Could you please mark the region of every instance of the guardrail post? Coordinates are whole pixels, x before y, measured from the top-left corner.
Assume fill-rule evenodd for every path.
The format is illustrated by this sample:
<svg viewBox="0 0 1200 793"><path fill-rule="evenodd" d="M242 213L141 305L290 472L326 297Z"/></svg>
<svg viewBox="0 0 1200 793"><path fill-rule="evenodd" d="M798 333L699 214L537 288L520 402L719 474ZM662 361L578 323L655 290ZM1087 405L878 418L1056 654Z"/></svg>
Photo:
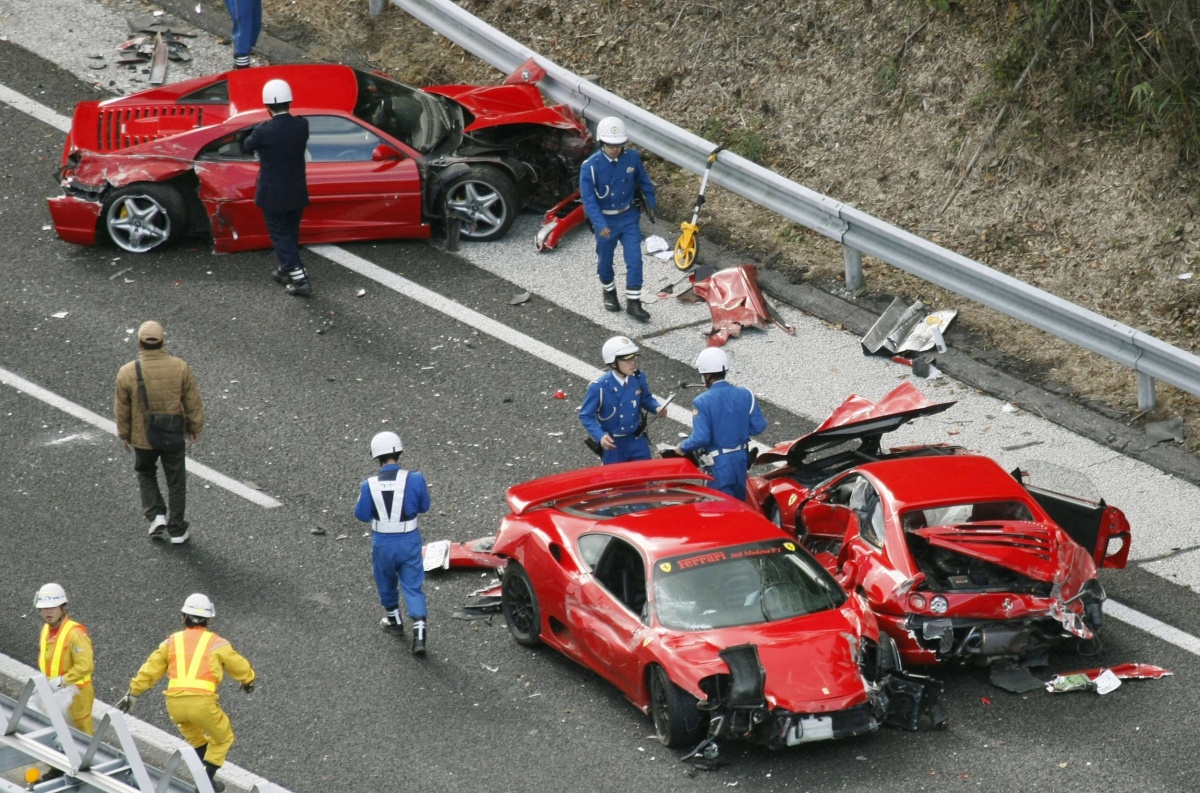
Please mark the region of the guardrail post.
<svg viewBox="0 0 1200 793"><path fill-rule="evenodd" d="M1137 372L1138 394L1138 404L1139 410L1145 411L1154 409L1157 405L1155 389L1156 384L1154 378L1143 372Z"/></svg>
<svg viewBox="0 0 1200 793"><path fill-rule="evenodd" d="M862 252L844 244L843 249L844 255L845 287L851 291L856 291L864 285L864 278L862 266Z"/></svg>

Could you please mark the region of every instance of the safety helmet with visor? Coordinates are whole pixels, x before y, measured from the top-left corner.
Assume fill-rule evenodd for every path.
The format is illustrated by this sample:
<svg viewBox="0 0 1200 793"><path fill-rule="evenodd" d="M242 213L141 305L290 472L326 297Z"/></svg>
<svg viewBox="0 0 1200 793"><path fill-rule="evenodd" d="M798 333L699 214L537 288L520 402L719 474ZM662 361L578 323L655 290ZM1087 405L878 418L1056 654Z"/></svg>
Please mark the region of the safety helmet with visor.
<svg viewBox="0 0 1200 793"><path fill-rule="evenodd" d="M67 596L63 587L56 583L47 583L38 590L35 600L35 608L51 608L65 605L68 601Z"/></svg>
<svg viewBox="0 0 1200 793"><path fill-rule="evenodd" d="M620 117L610 116L602 119L598 122L597 129L597 138L603 143L613 145L620 145L626 143L628 138L625 122Z"/></svg>

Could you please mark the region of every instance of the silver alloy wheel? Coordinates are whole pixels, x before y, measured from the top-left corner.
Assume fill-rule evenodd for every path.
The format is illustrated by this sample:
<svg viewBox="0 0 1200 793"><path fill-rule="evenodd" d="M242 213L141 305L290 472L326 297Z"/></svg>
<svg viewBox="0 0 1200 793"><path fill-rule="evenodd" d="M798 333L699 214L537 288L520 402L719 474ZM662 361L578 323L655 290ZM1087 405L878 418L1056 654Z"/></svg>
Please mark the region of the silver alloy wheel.
<svg viewBox="0 0 1200 793"><path fill-rule="evenodd" d="M144 193L131 192L115 198L109 205L105 213L105 223L108 234L115 244L124 250L135 253L145 253L161 246L171 239L173 229L171 213L155 196Z"/></svg>

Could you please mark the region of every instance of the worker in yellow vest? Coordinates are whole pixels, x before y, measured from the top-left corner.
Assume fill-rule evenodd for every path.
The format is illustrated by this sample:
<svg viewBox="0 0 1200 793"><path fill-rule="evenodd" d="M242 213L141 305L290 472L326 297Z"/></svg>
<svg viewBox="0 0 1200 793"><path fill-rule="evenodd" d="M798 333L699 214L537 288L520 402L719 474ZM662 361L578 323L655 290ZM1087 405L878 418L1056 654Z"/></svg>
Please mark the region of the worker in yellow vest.
<svg viewBox="0 0 1200 793"><path fill-rule="evenodd" d="M65 709L75 728L92 735L94 728L92 714L94 699L92 676L94 668L92 643L86 629L83 625L67 616L67 598L64 588L56 583L47 583L37 592L35 605L43 622L38 660L41 673L48 678L60 702L70 699L70 705Z"/></svg>
<svg viewBox="0 0 1200 793"><path fill-rule="evenodd" d="M150 689L166 674L170 676L165 696L168 714L188 743L195 748L217 793L224 790L225 785L214 778L223 763L235 737L229 719L219 704L217 688L226 673L240 683L243 691L250 693L255 685L256 674L249 662L224 639L208 629L208 622L215 617L215 607L207 596L196 592L187 598L182 608L184 629L173 634L158 646L131 681L128 692L115 706L127 714L138 696Z"/></svg>

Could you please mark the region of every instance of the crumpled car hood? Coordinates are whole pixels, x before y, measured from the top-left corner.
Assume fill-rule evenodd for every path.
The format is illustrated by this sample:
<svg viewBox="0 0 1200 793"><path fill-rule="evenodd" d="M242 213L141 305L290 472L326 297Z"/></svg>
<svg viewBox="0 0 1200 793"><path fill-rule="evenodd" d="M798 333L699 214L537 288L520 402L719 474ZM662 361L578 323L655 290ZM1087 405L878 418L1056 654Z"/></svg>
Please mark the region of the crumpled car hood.
<svg viewBox="0 0 1200 793"><path fill-rule="evenodd" d="M992 563L1038 581L1054 582L1066 571L1083 569L1089 566L1080 559L1090 559L1090 555L1057 528L1024 521L1001 522L928 527L913 531L934 546ZM1094 576L1094 562L1090 567Z"/></svg>

